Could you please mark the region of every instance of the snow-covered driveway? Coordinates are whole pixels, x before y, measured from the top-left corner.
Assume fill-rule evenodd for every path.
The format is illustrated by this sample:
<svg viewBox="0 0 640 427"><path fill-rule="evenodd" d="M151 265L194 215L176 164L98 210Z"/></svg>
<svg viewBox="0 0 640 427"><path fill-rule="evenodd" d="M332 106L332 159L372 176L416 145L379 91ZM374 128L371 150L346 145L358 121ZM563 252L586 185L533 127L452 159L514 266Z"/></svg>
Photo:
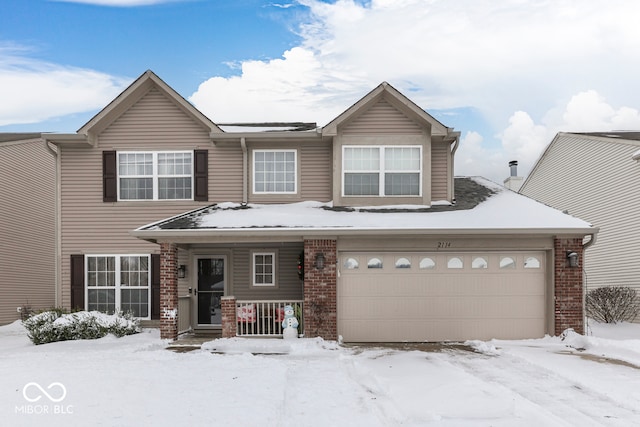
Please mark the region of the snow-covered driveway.
<svg viewBox="0 0 640 427"><path fill-rule="evenodd" d="M605 425L622 426L640 425L640 325L626 325L624 338L613 329L603 329L603 334L616 339L574 336L526 341L468 342L476 351L448 348L435 352L366 347L342 347L333 342L311 339L298 340L293 346L281 340L218 340L205 344L202 350L185 353L170 352L155 331L118 339L110 336L96 341L68 342L32 346L19 324L0 327L0 425L67 425L141 426L210 425L233 426L258 425L281 426L585 426Z"/></svg>

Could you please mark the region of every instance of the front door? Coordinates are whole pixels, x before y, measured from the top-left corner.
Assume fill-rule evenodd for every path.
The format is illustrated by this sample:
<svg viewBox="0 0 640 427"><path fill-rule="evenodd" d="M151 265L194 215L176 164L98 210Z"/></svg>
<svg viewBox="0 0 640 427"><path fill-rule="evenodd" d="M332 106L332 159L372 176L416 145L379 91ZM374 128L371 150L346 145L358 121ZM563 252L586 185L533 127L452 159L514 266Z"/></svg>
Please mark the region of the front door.
<svg viewBox="0 0 640 427"><path fill-rule="evenodd" d="M221 326L221 299L224 294L226 274L225 273L225 258L222 256L202 256L196 258L197 270L198 274L197 279L197 300L198 304L197 313L197 322L199 326Z"/></svg>

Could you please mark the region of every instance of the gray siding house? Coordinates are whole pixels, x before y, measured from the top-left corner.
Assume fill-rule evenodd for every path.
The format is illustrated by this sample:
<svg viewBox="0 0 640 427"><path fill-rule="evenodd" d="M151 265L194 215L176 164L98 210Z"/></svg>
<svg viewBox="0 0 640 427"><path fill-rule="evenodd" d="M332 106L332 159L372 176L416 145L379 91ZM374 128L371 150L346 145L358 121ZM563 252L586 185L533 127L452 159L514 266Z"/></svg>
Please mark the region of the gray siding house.
<svg viewBox="0 0 640 427"><path fill-rule="evenodd" d="M55 232L56 228L55 165L55 147L46 146L39 134L15 133L0 134L0 262L2 274L0 274L0 326L22 318L20 310L40 310L53 307L56 303L55 273L56 269Z"/></svg>
<svg viewBox="0 0 640 427"><path fill-rule="evenodd" d="M628 286L640 291L640 229L637 222L640 217L640 200L636 195L640 182L640 134L636 132L607 132L603 133L559 133L550 143L537 162L521 188L521 193L553 207L586 220L598 227L600 231L595 242L585 254L585 281L587 290L603 286Z"/></svg>
<svg viewBox="0 0 640 427"><path fill-rule="evenodd" d="M448 128L387 83L382 83L322 128L309 124L238 126L216 124L197 110L150 70L146 72L75 134L46 135L46 141L58 147L60 238L60 295L64 306L100 311L130 310L150 326L159 326L163 337L176 338L181 331L220 331L225 336L280 336L283 305L294 304L301 321L300 334L350 342L432 341L499 338L531 338L560 333L568 326L583 331L582 271L570 265L567 253L582 255L584 237L598 232L590 224L478 178L454 178L454 160L460 133Z"/></svg>

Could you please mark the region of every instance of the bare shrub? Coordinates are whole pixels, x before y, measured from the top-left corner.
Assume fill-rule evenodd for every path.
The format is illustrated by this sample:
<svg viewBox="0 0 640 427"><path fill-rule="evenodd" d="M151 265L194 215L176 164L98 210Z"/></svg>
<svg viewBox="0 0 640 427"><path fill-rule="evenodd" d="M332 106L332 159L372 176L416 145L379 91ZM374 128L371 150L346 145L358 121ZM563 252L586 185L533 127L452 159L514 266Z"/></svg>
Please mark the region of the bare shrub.
<svg viewBox="0 0 640 427"><path fill-rule="evenodd" d="M600 287L587 292L586 299L586 310L587 316L599 322L606 323L614 323L625 321L631 322L637 317L639 309L637 299L637 292L632 288L620 286L612 286L610 287Z"/></svg>

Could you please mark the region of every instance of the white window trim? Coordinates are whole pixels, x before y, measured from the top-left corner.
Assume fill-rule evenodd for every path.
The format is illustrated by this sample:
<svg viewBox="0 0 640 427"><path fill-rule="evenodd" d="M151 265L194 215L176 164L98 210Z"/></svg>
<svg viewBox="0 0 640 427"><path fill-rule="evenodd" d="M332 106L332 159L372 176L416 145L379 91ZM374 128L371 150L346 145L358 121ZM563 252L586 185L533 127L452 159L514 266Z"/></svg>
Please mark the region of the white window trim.
<svg viewBox="0 0 640 427"><path fill-rule="evenodd" d="M274 194L278 195L285 194L298 194L298 158L296 149L253 149L252 152L252 193L259 195L269 195ZM294 191L256 191L256 172L255 161L256 163L255 155L259 152L263 153L270 152L281 152L285 153L289 152L294 154Z"/></svg>
<svg viewBox="0 0 640 427"><path fill-rule="evenodd" d="M278 265L277 256L277 251L257 250L251 252L251 266L252 286L257 287L276 287L277 279L277 263ZM256 283L256 257L262 255L272 255L272 283Z"/></svg>
<svg viewBox="0 0 640 427"><path fill-rule="evenodd" d="M354 197L358 198L377 197L397 198L422 197L423 165L422 145L344 145L342 148L342 158L341 189L342 197ZM416 173L416 171L407 171L387 170L385 166L385 150L388 148L419 148L419 160L420 164L419 171L419 191L417 195L385 195L385 177L386 173ZM372 170L348 171L345 167L345 150L352 148L379 148L379 170ZM345 175L348 173L378 173L379 177L379 195L345 195Z"/></svg>
<svg viewBox="0 0 640 427"><path fill-rule="evenodd" d="M85 310L88 310L89 300L88 296L89 292L89 289L115 289L115 304L116 310L121 310L121 293L118 291L125 289L148 289L148 299L147 303L149 308L147 317L137 317L137 319L146 320L150 320L152 308L151 301L151 283L152 275L151 254L85 254L84 265L84 292ZM124 287L119 284L121 279L120 275L121 271L120 262L120 257L147 257L149 269L148 274L148 283L146 287L142 286L128 286ZM115 257L115 286L89 286L88 273L88 258L94 258L97 257Z"/></svg>
<svg viewBox="0 0 640 427"><path fill-rule="evenodd" d="M194 200L195 183L194 170L194 152L191 150L173 150L169 151L118 151L117 154L116 164L117 176L117 201L160 201L183 200ZM191 154L191 174L177 175L158 175L158 154ZM184 178L188 177L191 178L191 198L183 199L161 199L158 197L159 191L159 178L163 178L166 177ZM152 166L153 170L151 176L147 175L132 175L120 176L120 154L124 155L129 154L152 154ZM121 178L152 178L153 195L152 199L127 199L121 198L120 185Z"/></svg>

